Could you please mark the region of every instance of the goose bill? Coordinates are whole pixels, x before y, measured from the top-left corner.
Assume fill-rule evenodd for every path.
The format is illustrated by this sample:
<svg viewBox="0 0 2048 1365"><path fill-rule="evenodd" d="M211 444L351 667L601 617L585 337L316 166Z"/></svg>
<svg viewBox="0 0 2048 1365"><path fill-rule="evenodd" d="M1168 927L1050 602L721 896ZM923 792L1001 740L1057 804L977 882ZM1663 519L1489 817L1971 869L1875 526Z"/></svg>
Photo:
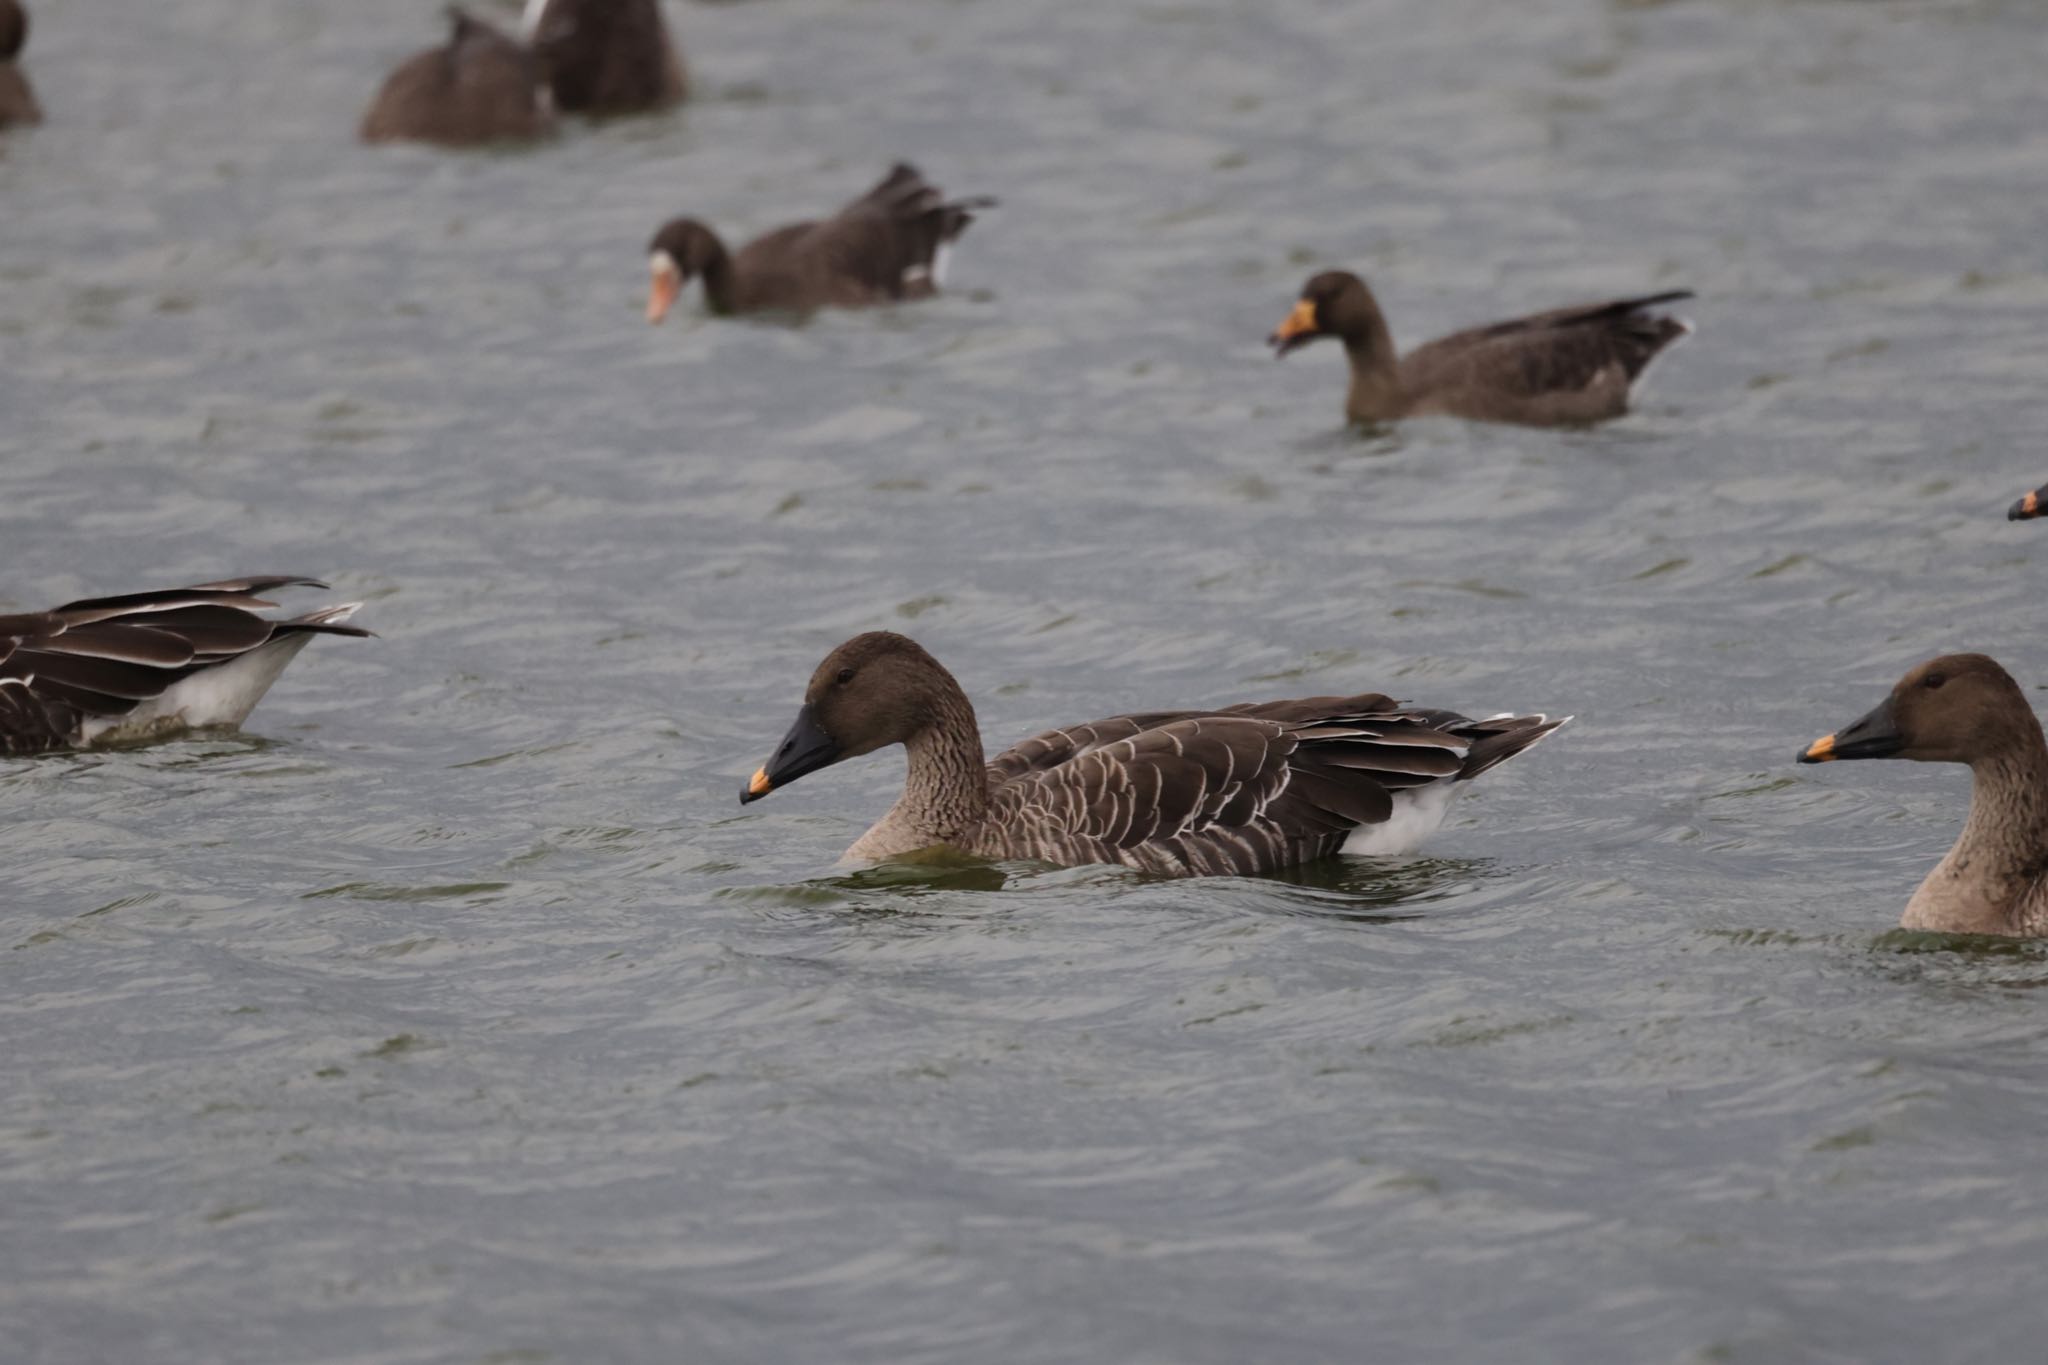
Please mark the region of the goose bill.
<svg viewBox="0 0 2048 1365"><path fill-rule="evenodd" d="M769 762L755 772L740 798L742 804L761 798L773 790L837 761L841 756L840 746L816 723L811 705L805 704Z"/></svg>
<svg viewBox="0 0 2048 1365"><path fill-rule="evenodd" d="M1305 344L1319 334L1315 304L1307 298L1298 301L1287 317L1269 337L1267 342L1276 348L1276 356L1281 356Z"/></svg>
<svg viewBox="0 0 2048 1365"><path fill-rule="evenodd" d="M1800 753L1798 762L1817 763L1836 760L1871 759L1896 756L1905 745L1893 718L1891 700L1887 700L1847 727L1816 740Z"/></svg>
<svg viewBox="0 0 2048 1365"><path fill-rule="evenodd" d="M2044 510L2042 494L2046 490L2036 490L2028 493L2014 503L2008 510L2008 517L2012 520L2032 519L2041 516Z"/></svg>
<svg viewBox="0 0 2048 1365"><path fill-rule="evenodd" d="M651 283L646 309L646 320L651 324L661 322L674 303L681 290L683 283L681 272L674 264L664 259L659 258L650 266Z"/></svg>

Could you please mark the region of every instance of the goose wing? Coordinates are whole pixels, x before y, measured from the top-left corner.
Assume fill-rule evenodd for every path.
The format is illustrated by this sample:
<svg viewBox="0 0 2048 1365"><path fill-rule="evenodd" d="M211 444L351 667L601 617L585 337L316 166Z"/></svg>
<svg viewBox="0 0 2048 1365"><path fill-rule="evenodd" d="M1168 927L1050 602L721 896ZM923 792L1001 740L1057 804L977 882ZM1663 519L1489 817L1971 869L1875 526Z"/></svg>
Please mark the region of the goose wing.
<svg viewBox="0 0 2048 1365"><path fill-rule="evenodd" d="M990 828L1001 832L1001 854L1067 862L1109 861L1166 873L1260 872L1335 852L1353 829L1389 820L1397 792L1463 776L1478 737L1463 729L1479 723L1451 713L1403 710L1376 693L1354 698L1315 698L1248 704L1220 711L1135 714L1053 731L1026 741L993 761Z"/></svg>
<svg viewBox="0 0 2048 1365"><path fill-rule="evenodd" d="M897 299L909 292L927 292L936 282L937 262L941 249L959 237L973 220L973 210L993 204L993 199L981 197L950 201L911 164L900 162L869 191L844 207L835 217L812 225L804 245L833 277L875 299Z"/></svg>
<svg viewBox="0 0 2048 1365"><path fill-rule="evenodd" d="M1629 390L1660 352L1692 330L1691 323L1658 311L1658 306L1693 296L1683 290L1557 310L1462 331L1425 344L1400 359L1402 386L1427 402L1430 395L1470 412L1477 396L1489 396L1503 412L1531 404L1549 404L1555 410L1517 411L1518 420L1579 421L1614 415L1625 407Z"/></svg>

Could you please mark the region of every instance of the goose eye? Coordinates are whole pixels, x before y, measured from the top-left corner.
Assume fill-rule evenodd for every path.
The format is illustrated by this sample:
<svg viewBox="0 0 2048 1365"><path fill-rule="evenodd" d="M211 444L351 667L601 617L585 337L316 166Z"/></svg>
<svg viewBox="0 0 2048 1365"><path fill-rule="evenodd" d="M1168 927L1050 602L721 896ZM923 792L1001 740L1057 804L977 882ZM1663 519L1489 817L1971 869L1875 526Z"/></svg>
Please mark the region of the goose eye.
<svg viewBox="0 0 2048 1365"><path fill-rule="evenodd" d="M842 686L851 682L854 676L854 671L851 667L839 670L835 679L836 684Z"/></svg>
<svg viewBox="0 0 2048 1365"><path fill-rule="evenodd" d="M1945 674L1938 672L1927 675L1923 680L1923 687L1929 690L1935 690L1943 686L1946 680Z"/></svg>

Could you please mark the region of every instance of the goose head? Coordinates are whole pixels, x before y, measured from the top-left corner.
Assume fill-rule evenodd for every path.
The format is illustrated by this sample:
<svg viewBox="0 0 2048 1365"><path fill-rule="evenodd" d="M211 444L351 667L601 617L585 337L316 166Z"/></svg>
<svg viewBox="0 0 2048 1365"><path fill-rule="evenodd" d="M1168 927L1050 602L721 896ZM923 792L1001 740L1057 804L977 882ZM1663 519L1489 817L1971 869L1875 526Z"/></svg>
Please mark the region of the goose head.
<svg viewBox="0 0 2048 1365"><path fill-rule="evenodd" d="M897 633L878 631L861 634L836 647L815 669L794 722L768 762L755 773L740 798L743 804L831 764L911 740L931 724L944 699L959 689L949 673L917 643Z"/></svg>
<svg viewBox="0 0 2048 1365"><path fill-rule="evenodd" d="M2018 684L1997 662L1980 653L1942 655L1920 664L1904 675L1881 704L1849 725L1819 739L1800 752L1799 762L1816 763L1842 759L1902 758L1926 761L1972 763L2039 735L2038 724Z"/></svg>
<svg viewBox="0 0 2048 1365"><path fill-rule="evenodd" d="M1352 344L1368 341L1384 326L1378 305L1364 281L1349 271L1327 271L1308 279L1294 308L1267 339L1280 357L1322 336L1337 336Z"/></svg>

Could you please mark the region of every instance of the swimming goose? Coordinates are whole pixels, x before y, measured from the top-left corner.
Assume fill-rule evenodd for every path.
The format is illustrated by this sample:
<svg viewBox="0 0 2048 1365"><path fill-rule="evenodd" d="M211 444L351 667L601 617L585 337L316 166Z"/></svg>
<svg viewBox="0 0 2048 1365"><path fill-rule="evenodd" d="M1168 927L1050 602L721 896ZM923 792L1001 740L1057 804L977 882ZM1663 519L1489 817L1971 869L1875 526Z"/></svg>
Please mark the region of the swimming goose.
<svg viewBox="0 0 2048 1365"><path fill-rule="evenodd" d="M554 125L552 103L538 59L522 45L452 4L447 11L452 30L447 44L410 57L390 74L365 116L359 132L362 141L418 140L453 146L470 146L501 140L533 139L550 133Z"/></svg>
<svg viewBox="0 0 2048 1365"><path fill-rule="evenodd" d="M238 726L313 634L368 636L370 631L344 623L362 604L349 602L280 621L257 613L276 604L255 595L285 586L326 587L314 579L292 576L261 576L70 603L44 612L0 615L0 754L23 755L108 741L149 738L187 728Z"/></svg>
<svg viewBox="0 0 2048 1365"><path fill-rule="evenodd" d="M980 197L949 201L909 163L897 163L880 183L829 219L789 224L755 239L732 256L712 231L696 219L678 218L662 226L649 245L651 285L647 308L648 321L660 322L691 277L702 274L707 304L713 313L724 315L768 309L808 311L827 306L854 307L930 296L939 290L950 246L974 220L972 210L993 205L993 198Z"/></svg>
<svg viewBox="0 0 2048 1365"><path fill-rule="evenodd" d="M1660 352L1695 330L1691 321L1651 311L1662 304L1694 296L1689 289L1562 309L1461 331L1424 344L1398 359L1387 324L1372 293L1358 275L1333 270L1309 278L1294 309L1268 339L1280 357L1318 337L1334 336L1343 341L1352 370L1345 411L1350 422L1379 423L1413 416L1444 415L1482 421L1545 426L1585 424L1623 415L1636 387Z"/></svg>
<svg viewBox="0 0 2048 1365"><path fill-rule="evenodd" d="M19 68L18 60L28 35L28 14L16 0L0 0L0 127L40 123L42 115L26 76Z"/></svg>
<svg viewBox="0 0 2048 1365"><path fill-rule="evenodd" d="M1473 720L1449 711L1408 708L1380 694L1308 698L1126 715L1045 732L985 762L973 707L952 675L914 641L895 633L870 631L840 645L817 667L791 730L740 796L747 803L829 764L901 742L909 754L905 789L892 810L849 848L847 858L876 860L943 845L976 856L1067 864L1117 863L1158 875L1243 875L1270 871L1339 852L1404 852L1437 826L1459 784L1514 756L1564 723L1540 715Z"/></svg>
<svg viewBox="0 0 2048 1365"><path fill-rule="evenodd" d="M2029 492L2013 503L2008 510L2008 519L2013 520L2033 519L2048 513L2048 484Z"/></svg>
<svg viewBox="0 0 2048 1365"><path fill-rule="evenodd" d="M522 34L546 71L556 108L560 111L604 115L659 109L680 101L687 91L684 70L656 0L527 0L522 19Z"/></svg>
<svg viewBox="0 0 2048 1365"><path fill-rule="evenodd" d="M1942 932L2029 936L2048 934L2048 749L2041 726L2017 683L1999 664L1983 654L1954 654L1928 660L1905 674L1882 704L1847 727L1819 739L1799 753L1800 763L1888 757L1969 764L1974 781L1968 817L1954 846L1916 890L1903 913L1902 927Z"/></svg>

